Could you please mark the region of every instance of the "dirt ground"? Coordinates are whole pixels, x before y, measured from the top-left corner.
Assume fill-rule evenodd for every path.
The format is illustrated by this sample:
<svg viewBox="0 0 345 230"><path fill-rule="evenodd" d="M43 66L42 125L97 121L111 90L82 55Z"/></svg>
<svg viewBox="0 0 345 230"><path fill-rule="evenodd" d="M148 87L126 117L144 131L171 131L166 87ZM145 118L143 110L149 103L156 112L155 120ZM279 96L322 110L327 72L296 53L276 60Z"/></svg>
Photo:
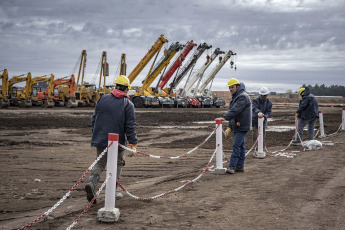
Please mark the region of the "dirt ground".
<svg viewBox="0 0 345 230"><path fill-rule="evenodd" d="M296 151L294 157L272 156L272 151L284 149L289 143L294 133L293 129L280 132L266 131L265 143L269 152L265 159L256 159L250 153L245 162L245 173L216 175L211 171L206 172L199 180L176 192L151 201L142 201L134 199L123 192L124 198L115 202L120 211L119 222L108 224L98 222L97 215L98 210L104 207L104 190L97 200L73 228L76 229L269 229L345 229L345 131L319 139L325 144L320 151L304 151L301 146L288 147L288 151ZM30 108L0 109L0 229L17 229L28 224L47 211L66 194L95 160L95 149L90 146L92 108L77 108L73 109L57 108L47 109L34 107ZM161 156L178 156L192 149L202 142L215 128L214 119L225 114L228 108L210 109L136 109L137 131L139 140L138 151ZM131 194L140 197L152 197L179 187L186 181L196 178L207 164L215 148L215 134L206 144L186 157L177 160L151 158L138 154L131 158L126 156L126 162L120 182ZM66 200L47 217L27 229L65 229L73 223L88 205L84 190L89 174ZM273 108L272 118L268 123L268 127L294 126L294 113L297 107L296 103L286 104L276 104ZM325 131L327 135L335 133L341 124L342 114L342 107L323 103L320 107L324 114ZM232 136L224 148L225 155L229 158L232 147ZM250 132L246 140L246 150L254 144ZM104 172L101 182L106 178Z"/></svg>

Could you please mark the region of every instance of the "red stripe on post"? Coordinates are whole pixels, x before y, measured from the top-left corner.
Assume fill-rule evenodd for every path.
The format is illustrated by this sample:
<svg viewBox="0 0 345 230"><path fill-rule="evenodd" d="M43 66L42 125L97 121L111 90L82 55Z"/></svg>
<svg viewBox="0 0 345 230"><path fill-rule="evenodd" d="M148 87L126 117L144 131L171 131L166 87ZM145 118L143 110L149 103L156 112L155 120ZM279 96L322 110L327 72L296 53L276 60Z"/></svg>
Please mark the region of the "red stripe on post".
<svg viewBox="0 0 345 230"><path fill-rule="evenodd" d="M342 109L345 110L345 108Z"/></svg>
<svg viewBox="0 0 345 230"><path fill-rule="evenodd" d="M114 133L109 133L108 136L108 140L111 141L118 141L118 139L119 135Z"/></svg>
<svg viewBox="0 0 345 230"><path fill-rule="evenodd" d="M319 112L320 113L322 113L321 109Z"/></svg>
<svg viewBox="0 0 345 230"><path fill-rule="evenodd" d="M222 124L222 120L221 119L217 119L216 122L216 124Z"/></svg>

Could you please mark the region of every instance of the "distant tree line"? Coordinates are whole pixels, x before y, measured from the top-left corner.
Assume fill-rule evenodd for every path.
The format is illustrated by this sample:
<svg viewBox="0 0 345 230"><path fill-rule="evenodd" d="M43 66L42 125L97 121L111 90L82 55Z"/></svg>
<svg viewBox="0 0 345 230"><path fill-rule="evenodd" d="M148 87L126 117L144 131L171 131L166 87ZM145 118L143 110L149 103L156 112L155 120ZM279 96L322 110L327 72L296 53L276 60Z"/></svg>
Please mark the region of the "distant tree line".
<svg viewBox="0 0 345 230"><path fill-rule="evenodd" d="M316 84L315 86L307 85L303 84L302 86L303 88L307 87L311 90L309 91L316 96L341 96L345 97L345 86L337 85L325 86L324 84L320 85Z"/></svg>

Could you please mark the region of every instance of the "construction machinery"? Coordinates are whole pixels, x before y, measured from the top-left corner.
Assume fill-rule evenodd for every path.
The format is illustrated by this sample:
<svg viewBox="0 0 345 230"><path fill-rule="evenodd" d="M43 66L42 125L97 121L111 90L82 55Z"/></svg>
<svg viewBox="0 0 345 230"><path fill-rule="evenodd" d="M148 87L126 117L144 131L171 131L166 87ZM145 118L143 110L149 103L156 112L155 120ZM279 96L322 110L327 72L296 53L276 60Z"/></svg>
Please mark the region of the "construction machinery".
<svg viewBox="0 0 345 230"><path fill-rule="evenodd" d="M207 60L206 62L191 79L188 79L183 90L182 95L183 97L187 97L189 102L189 106L192 107L196 107L196 106L192 104L195 104L195 100L192 99L194 95L194 93L198 88L201 80L206 70L216 58L219 54L224 54L224 51L222 51L218 48L216 48L212 54L211 56L207 56ZM212 105L212 101L204 98L205 97L197 97L198 101L199 100L201 108L202 107L209 107ZM191 89L196 82L197 80L198 82L195 88Z"/></svg>
<svg viewBox="0 0 345 230"><path fill-rule="evenodd" d="M164 69L169 65L170 61L173 57L179 50L183 48L183 45L179 44L179 42L175 43L171 44L168 50L165 50L164 55L158 62L154 67L152 65L150 70L142 85L135 94L135 95L131 97L133 102L135 106L139 108L144 106L148 107L149 106L160 106L165 107L163 106L173 107L174 101L170 98L163 97L159 96L160 91L156 96L154 87L149 87L156 78L161 72ZM152 73L151 71L152 67L153 67Z"/></svg>
<svg viewBox="0 0 345 230"><path fill-rule="evenodd" d="M127 65L126 62L126 54L122 53L121 57L120 66L120 71L119 75L123 75L126 76Z"/></svg>
<svg viewBox="0 0 345 230"><path fill-rule="evenodd" d="M28 88L29 92L31 96L32 105L39 106L43 105L44 102L46 107L50 108L54 107L55 103L53 100L53 93L54 87L53 89L54 79L54 74L51 74L49 78L48 75L41 76L37 77L31 79L30 85ZM47 92L47 96L44 95L44 92L37 92L39 91L35 84L42 83L43 82L49 82L46 90Z"/></svg>
<svg viewBox="0 0 345 230"><path fill-rule="evenodd" d="M0 75L0 77L2 80L2 86L0 94L0 108L6 108L10 105L9 101L9 97L8 78L8 73L7 69L4 69Z"/></svg>
<svg viewBox="0 0 345 230"><path fill-rule="evenodd" d="M113 88L112 86L107 86L106 83L106 77L109 76L109 66L107 62L107 52L105 51L103 51L101 60L100 64L101 66L100 71L99 84L97 92L99 96L100 97L106 94L111 93L111 92ZM103 85L101 88L102 76L103 78Z"/></svg>
<svg viewBox="0 0 345 230"><path fill-rule="evenodd" d="M215 67L209 74L205 79L204 81L198 89L198 91L194 91L194 95L192 96L204 97L206 101L208 99L212 101L212 105L216 107L225 106L225 102L223 99L216 97L212 97L212 93L211 89L213 81L216 75L219 71L230 58L234 55L236 55L236 53L234 53L230 50L223 55L223 57L219 56L219 62ZM207 90L206 88L209 84L209 88Z"/></svg>
<svg viewBox="0 0 345 230"><path fill-rule="evenodd" d="M159 52L164 44L164 43L168 42L167 38L162 34L153 45L142 59L133 70L129 75L128 78L130 81L130 83L132 83L152 58L155 54L157 54L155 60L157 57ZM152 70L152 67L151 68Z"/></svg>
<svg viewBox="0 0 345 230"><path fill-rule="evenodd" d="M84 82L84 78L85 70L87 59L87 54L86 50L83 50L80 57L78 61L80 61L79 66L78 76L76 84L75 95L76 101L78 104L78 106L84 106L88 105L90 106L94 106L96 101L99 99L99 95L96 90L96 86L93 84L91 84ZM79 83L79 79L80 81L80 86Z"/></svg>
<svg viewBox="0 0 345 230"><path fill-rule="evenodd" d="M164 97L177 96L175 95L170 95L168 94L169 88L167 88L163 89L169 80L175 72L182 64L186 57L193 48L193 47L197 45L197 44L193 42L193 40L192 40L188 42L187 42L183 50L180 55L176 58L173 64L171 65L166 73L161 75L162 76L160 80L158 82L154 94L158 94L163 97ZM183 99L180 99L172 98L174 101L174 105L177 107L186 107L187 105L187 100Z"/></svg>
<svg viewBox="0 0 345 230"><path fill-rule="evenodd" d="M31 107L32 106L31 95L30 85L31 79L31 74L30 72L28 73L13 77L8 81L9 97L10 105ZM12 85L26 81L26 85L25 86L22 90L18 87Z"/></svg>
<svg viewBox="0 0 345 230"><path fill-rule="evenodd" d="M71 77L66 76L58 79L54 80L53 85L54 92L53 95L53 99L55 103L55 105L61 106L65 106L68 108L73 108L78 107L78 103L76 102L75 95L75 76L71 74Z"/></svg>

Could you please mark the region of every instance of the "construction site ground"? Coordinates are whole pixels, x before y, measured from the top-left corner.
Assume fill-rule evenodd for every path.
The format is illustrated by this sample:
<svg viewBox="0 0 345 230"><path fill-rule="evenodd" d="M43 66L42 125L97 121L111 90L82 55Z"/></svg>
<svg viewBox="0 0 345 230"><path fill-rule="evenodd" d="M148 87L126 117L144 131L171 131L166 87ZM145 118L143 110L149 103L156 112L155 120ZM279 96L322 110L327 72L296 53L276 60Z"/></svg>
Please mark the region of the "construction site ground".
<svg viewBox="0 0 345 230"><path fill-rule="evenodd" d="M149 201L136 200L123 192L124 198L116 201L116 206L120 211L120 217L117 223L100 223L97 218L97 211L104 207L105 191L102 191L97 201L81 218L73 229L275 229L345 229L345 131L320 139L324 144L320 151L303 151L302 146L291 146L285 151L300 151L292 158L281 156L272 156L272 151L286 148L294 133L296 103L275 103L268 127L280 129L281 132L267 131L265 141L268 151L266 159L258 159L249 154L245 162L245 173L215 175L213 171L208 171L197 181L174 193ZM79 108L69 109L55 107L51 109L37 107L27 108L12 107L0 110L0 229L16 229L25 226L46 212L66 194L95 160L96 152L90 145L92 108ZM210 109L196 108L136 109L137 129L139 141L138 150L145 153L162 156L177 156L187 152L201 143L215 128L215 119L225 114L227 108ZM207 143L189 155L178 160L152 158L137 154L133 157L126 156L126 162L120 182L132 195L145 198L152 197L175 189L200 175L215 150L216 135L213 135ZM29 229L65 229L73 223L88 205L83 187L87 182L88 174L66 200L47 217L32 225ZM335 133L341 124L342 116L342 106L324 102L320 107L323 112L326 135ZM231 135L223 149L228 159L231 153L233 137ZM246 139L246 150L250 149L254 142L250 132ZM99 185L105 180L104 171ZM320 126L317 121L316 130Z"/></svg>

